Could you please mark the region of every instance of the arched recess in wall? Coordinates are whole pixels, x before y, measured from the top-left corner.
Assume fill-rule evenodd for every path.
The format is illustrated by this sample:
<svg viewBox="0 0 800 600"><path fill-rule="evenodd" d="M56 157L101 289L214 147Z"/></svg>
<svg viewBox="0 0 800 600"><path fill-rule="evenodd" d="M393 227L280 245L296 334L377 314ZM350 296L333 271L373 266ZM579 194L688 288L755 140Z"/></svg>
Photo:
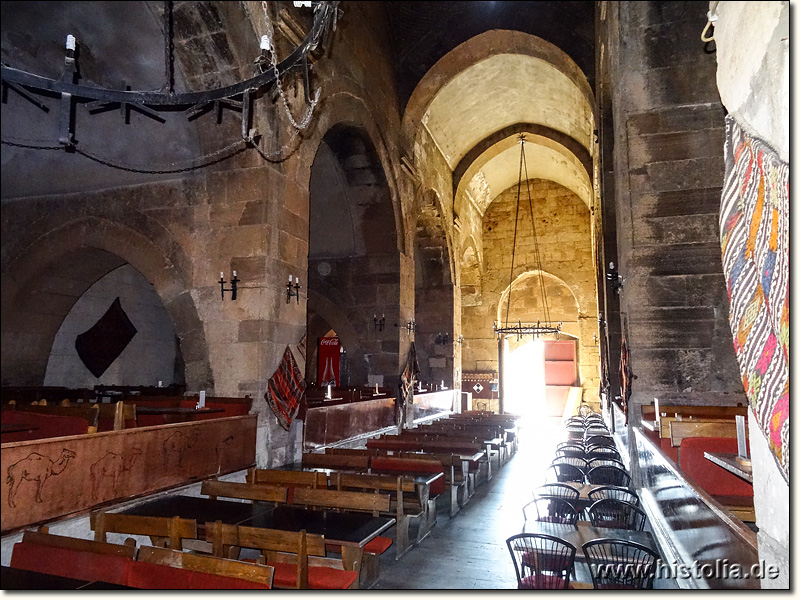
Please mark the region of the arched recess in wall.
<svg viewBox="0 0 800 600"><path fill-rule="evenodd" d="M461 306L475 306L480 304L482 295L482 259L473 236L469 236L462 248L463 248L460 259L460 278Z"/></svg>
<svg viewBox="0 0 800 600"><path fill-rule="evenodd" d="M2 304L2 380L4 385L43 385L57 334L69 313L87 291L109 274L127 265L150 283L173 327L177 344L166 368L174 372L175 365L183 364L182 373L173 375L190 389L214 389L204 331L186 278L181 275L179 265L188 264L185 256L174 246L172 257L167 257L149 240L130 228L94 216L69 223L40 237L20 253L19 258L8 265L4 273ZM156 385L158 375L152 372L153 381L144 381L140 385ZM141 281L130 287L141 289ZM113 289L113 281L107 285Z"/></svg>
<svg viewBox="0 0 800 600"><path fill-rule="evenodd" d="M422 381L436 383L443 381L448 387L452 387L454 376L454 298L453 258L443 221L440 202L435 192L429 191L419 197L414 243L415 271L415 340Z"/></svg>
<svg viewBox="0 0 800 600"><path fill-rule="evenodd" d="M397 373L398 347L382 342L398 332L387 328L380 332L374 330L373 315L385 315L387 323L397 323L400 291L400 262L392 197L382 163L368 133L364 129L340 122L330 128L321 141L310 170L309 187L308 323L310 332L320 316L333 319L331 311L318 301L324 299L338 309L334 319L340 324L328 323L341 337L340 329L357 332L344 348L348 355L350 385L368 385L373 376ZM317 345L316 338L307 340L309 345ZM310 364L309 368L313 374L317 365Z"/></svg>

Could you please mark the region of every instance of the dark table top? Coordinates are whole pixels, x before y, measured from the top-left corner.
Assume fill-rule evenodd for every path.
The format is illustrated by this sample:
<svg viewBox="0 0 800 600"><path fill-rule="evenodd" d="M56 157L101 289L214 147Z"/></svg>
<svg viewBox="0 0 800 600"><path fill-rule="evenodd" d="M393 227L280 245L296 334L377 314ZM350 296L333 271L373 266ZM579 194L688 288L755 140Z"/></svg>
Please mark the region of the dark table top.
<svg viewBox="0 0 800 600"><path fill-rule="evenodd" d="M167 517L177 516L188 519L193 519L200 525L210 522L221 521L226 524L240 524L263 512L271 510L271 504L257 502L253 503L188 496L176 495L171 495L139 504L123 511L122 514L126 514L142 516Z"/></svg>
<svg viewBox="0 0 800 600"><path fill-rule="evenodd" d="M375 517L366 513L325 510L315 510L287 505L278 505L272 510L258 514L240 525L287 531L298 531L305 529L307 533L321 535L328 541L344 545L362 547L395 523L395 519L387 517Z"/></svg>
<svg viewBox="0 0 800 600"><path fill-rule="evenodd" d="M651 549L658 554L658 549L652 536L649 532L595 527L588 523L579 521L576 525L568 525L528 520L524 525L523 532L528 533L540 533L555 536L571 544L576 547L576 558L585 558L582 549L583 544L597 539L606 538L630 541L641 544Z"/></svg>
<svg viewBox="0 0 800 600"><path fill-rule="evenodd" d="M737 454L733 453L709 452L704 452L704 457L726 470L753 484L752 465L744 464L737 460Z"/></svg>
<svg viewBox="0 0 800 600"><path fill-rule="evenodd" d="M133 589L126 586L104 582L92 581L63 577L15 568L3 566L0 572L0 589L9 590L75 590L82 589L115 590Z"/></svg>

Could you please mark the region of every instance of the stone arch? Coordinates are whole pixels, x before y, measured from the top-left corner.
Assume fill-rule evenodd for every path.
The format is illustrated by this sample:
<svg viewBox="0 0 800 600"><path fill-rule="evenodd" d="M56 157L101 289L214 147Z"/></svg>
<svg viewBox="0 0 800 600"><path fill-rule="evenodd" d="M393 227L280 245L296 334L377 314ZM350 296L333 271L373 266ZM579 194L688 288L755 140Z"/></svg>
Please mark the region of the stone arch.
<svg viewBox="0 0 800 600"><path fill-rule="evenodd" d="M350 126L364 131L369 139L380 161L389 191L394 215L395 234L398 252L406 254L406 230L400 192L397 180L398 173L388 149L386 137L378 126L369 116L374 112L364 100L343 89L331 89L334 85L331 81L330 88L326 88L326 93L317 108L317 114L304 134L304 139L296 154L297 168L297 181L306 184L306 190L310 190L311 170L314 160L325 137L331 129L337 126Z"/></svg>
<svg viewBox="0 0 800 600"><path fill-rule="evenodd" d="M443 88L465 69L485 59L501 54L520 54L540 59L550 64L573 82L592 109L592 114L596 113L596 105L593 92L586 77L577 65L568 55L553 44L533 35L511 30L492 30L476 36L459 45L436 63L424 76L414 90L406 106L402 123L404 140L411 145L425 113L433 100Z"/></svg>
<svg viewBox="0 0 800 600"><path fill-rule="evenodd" d="M315 313L314 318L321 320L330 328L334 330L341 341L342 346L350 356L359 356L363 354L359 334L347 314L336 304L318 292L309 291L309 303L315 307ZM316 381L316 361L317 353L315 332L319 330L311 321L311 315L309 321L309 338L307 342L307 354L308 358L306 368L307 381ZM349 364L350 376L354 381L365 380L364 364Z"/></svg>
<svg viewBox="0 0 800 600"><path fill-rule="evenodd" d="M152 284L173 322L185 363L186 384L193 389L213 389L213 380L203 326L190 291L189 278L181 266L189 262L177 246L171 248L173 255L168 256L152 241L131 228L109 220L92 216L73 221L41 235L4 268L4 284L2 290L2 381L18 385L41 385L55 334L63 320L78 298L101 277L124 264L130 264ZM31 323L36 323L36 332L26 331Z"/></svg>
<svg viewBox="0 0 800 600"><path fill-rule="evenodd" d="M535 302L529 304L536 304L536 308L540 308L540 294L538 294L540 274L544 283L553 320L559 320L557 315L552 315L553 311L552 300L550 293L554 285L567 291L571 299L574 303L576 319L580 312L580 303L574 290L561 278L549 272L523 268L515 276L513 281L501 292L496 308L497 322L505 322L505 309L510 294L512 301L512 308L509 315L511 322L515 322L519 319L514 318L513 312L516 308L520 312L520 308L514 301L513 292L515 288L519 291L523 288L530 288L532 283L534 292L530 294ZM531 322L531 319L522 319L523 322Z"/></svg>
<svg viewBox="0 0 800 600"><path fill-rule="evenodd" d="M478 305L482 296L483 284L483 269L482 258L476 242L474 236L470 235L462 246L462 250L460 260L460 276L461 302L462 306L471 306Z"/></svg>

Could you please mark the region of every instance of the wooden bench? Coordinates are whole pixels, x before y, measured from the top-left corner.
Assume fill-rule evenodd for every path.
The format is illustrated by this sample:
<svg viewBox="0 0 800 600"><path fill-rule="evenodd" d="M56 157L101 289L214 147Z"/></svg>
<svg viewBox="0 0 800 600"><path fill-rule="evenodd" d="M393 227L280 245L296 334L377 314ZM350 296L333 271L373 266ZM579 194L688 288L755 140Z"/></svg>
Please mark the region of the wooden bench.
<svg viewBox="0 0 800 600"><path fill-rule="evenodd" d="M273 485L284 486L288 488L303 487L317 488L323 487L326 480L325 473L314 471L293 471L274 469L265 469L249 468L246 477L247 482L251 484L262 485L266 484Z"/></svg>
<svg viewBox="0 0 800 600"><path fill-rule="evenodd" d="M358 585L358 572L344 570L342 561L325 557L325 541L322 535L307 534L304 530L296 532L224 524L219 521L206 524L206 538L212 544L214 555L220 557L231 557L238 555L240 548L249 548L259 550L266 564L274 568L273 587L285 589L355 589Z"/></svg>
<svg viewBox="0 0 800 600"><path fill-rule="evenodd" d="M178 517L157 517L121 514L121 513L100 512L90 514L90 527L95 533L95 542L106 542L108 533L149 536L154 546L167 547L179 550L183 549L183 539L197 539L197 525L195 521Z"/></svg>
<svg viewBox="0 0 800 600"><path fill-rule="evenodd" d="M364 455L333 454L312 452L302 454L302 466L312 468L337 469L361 472L366 472L369 468L370 456Z"/></svg>
<svg viewBox="0 0 800 600"><path fill-rule="evenodd" d="M92 406L97 408L99 412L98 419L98 431L117 431L137 426L136 405L131 403L127 404L120 400L115 403L99 403Z"/></svg>
<svg viewBox="0 0 800 600"><path fill-rule="evenodd" d="M287 503L288 490L286 487L269 485L219 481L220 480L204 480L201 485L201 494L206 495L213 499L220 497L243 499L254 501Z"/></svg>
<svg viewBox="0 0 800 600"><path fill-rule="evenodd" d="M102 542L52 535L44 531L26 531L23 535L22 540L14 545L10 562L11 567L57 576L83 579L89 581L100 581L120 585L126 585L129 567L136 553L136 546L112 544Z"/></svg>
<svg viewBox="0 0 800 600"><path fill-rule="evenodd" d="M453 518L468 501L474 491L474 486L470 486L470 476L475 475L470 472L469 462L462 459L460 455L443 453L423 453L401 452L395 455L399 458L430 460L441 465L444 469L446 494L450 519Z"/></svg>
<svg viewBox="0 0 800 600"><path fill-rule="evenodd" d="M216 576L221 578L221 583L226 584L223 589L231 589L235 584L237 589L270 589L273 583L274 573L274 567L266 565L211 556L201 555L169 549L145 546L139 549L137 561ZM241 581L257 585L242 585ZM230 579L238 580L234 582L227 581ZM207 581L208 577L200 580Z"/></svg>

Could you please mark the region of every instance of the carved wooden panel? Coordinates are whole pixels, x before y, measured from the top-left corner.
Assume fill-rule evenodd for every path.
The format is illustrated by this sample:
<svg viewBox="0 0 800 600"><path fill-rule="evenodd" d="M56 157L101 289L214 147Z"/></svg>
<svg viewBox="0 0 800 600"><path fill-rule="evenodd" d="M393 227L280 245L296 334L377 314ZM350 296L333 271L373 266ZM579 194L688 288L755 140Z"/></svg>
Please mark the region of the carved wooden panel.
<svg viewBox="0 0 800 600"><path fill-rule="evenodd" d="M0 528L3 532L85 510L117 500L161 490L209 476L231 472L252 466L255 461L256 415L235 417L66 437L2 444L1 460L3 480L0 515Z"/></svg>

